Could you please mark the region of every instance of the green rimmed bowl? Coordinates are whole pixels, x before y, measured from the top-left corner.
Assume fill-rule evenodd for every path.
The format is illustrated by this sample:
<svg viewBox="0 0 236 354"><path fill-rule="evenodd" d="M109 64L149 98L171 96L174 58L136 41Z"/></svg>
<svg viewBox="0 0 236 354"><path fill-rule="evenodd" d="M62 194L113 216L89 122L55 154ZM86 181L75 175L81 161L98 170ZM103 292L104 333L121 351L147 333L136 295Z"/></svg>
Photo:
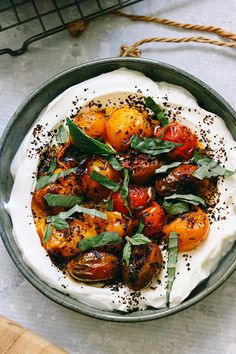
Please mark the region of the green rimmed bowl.
<svg viewBox="0 0 236 354"><path fill-rule="evenodd" d="M143 59L125 58L116 58L112 59L105 59L77 66L62 73L49 80L30 96L26 100L17 111L9 122L1 139L0 146L0 197L1 203L0 226L0 232L7 251L18 268L31 283L40 291L54 301L72 310L97 318L105 320L124 322L131 322L146 321L165 317L180 311L196 303L208 295L222 284L236 268L236 243L224 258L222 259L217 268L207 279L197 286L186 300L181 304L173 308L155 309L151 309L125 314L122 313L99 310L84 304L52 288L38 277L25 263L12 235L12 226L10 217L4 208L3 202L8 201L13 183L10 173L10 164L19 146L27 132L42 110L46 106L58 95L71 86L106 72L114 70L124 66L132 70L140 71L155 81L164 81L182 86L192 93L201 107L222 117L233 136L236 140L236 113L224 99L211 88L191 75L175 67L160 62Z"/></svg>

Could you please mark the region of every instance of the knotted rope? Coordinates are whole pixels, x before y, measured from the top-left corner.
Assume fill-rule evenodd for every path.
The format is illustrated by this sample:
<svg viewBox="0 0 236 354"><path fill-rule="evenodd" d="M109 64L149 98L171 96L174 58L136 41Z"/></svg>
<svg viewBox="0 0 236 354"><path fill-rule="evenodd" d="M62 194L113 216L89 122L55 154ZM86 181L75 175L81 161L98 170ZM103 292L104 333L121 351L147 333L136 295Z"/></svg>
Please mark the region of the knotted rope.
<svg viewBox="0 0 236 354"><path fill-rule="evenodd" d="M120 12L116 12L116 15L127 18L131 19L133 21L139 21L150 22L172 26L179 28L191 30L203 31L217 34L221 37L230 40L229 42L226 42L205 37L199 36L172 38L163 37L145 38L129 46L125 45L121 45L121 51L120 55L123 57L127 56L136 57L140 57L141 53L140 49L138 47L146 43L154 42L165 43L178 43L195 42L214 45L223 47L236 48L236 34L229 32L224 31L222 28L209 25L202 25L182 23L176 22L168 19L162 18L158 18L147 16L140 16L128 14Z"/></svg>

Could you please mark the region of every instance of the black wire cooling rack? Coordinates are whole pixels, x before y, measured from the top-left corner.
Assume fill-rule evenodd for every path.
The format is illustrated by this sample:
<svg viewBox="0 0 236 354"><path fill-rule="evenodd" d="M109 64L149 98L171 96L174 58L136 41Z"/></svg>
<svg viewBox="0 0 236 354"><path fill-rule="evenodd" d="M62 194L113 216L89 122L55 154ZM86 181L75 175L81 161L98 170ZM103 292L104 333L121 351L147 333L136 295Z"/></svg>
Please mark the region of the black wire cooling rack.
<svg viewBox="0 0 236 354"><path fill-rule="evenodd" d="M25 52L30 44L35 41L48 36L54 34L67 28L68 24L74 21L81 20L90 20L96 17L118 10L127 6L143 0L0 0L0 41L2 49L0 49L0 55L8 53L13 56L19 55ZM32 34L28 39L29 33Z"/></svg>

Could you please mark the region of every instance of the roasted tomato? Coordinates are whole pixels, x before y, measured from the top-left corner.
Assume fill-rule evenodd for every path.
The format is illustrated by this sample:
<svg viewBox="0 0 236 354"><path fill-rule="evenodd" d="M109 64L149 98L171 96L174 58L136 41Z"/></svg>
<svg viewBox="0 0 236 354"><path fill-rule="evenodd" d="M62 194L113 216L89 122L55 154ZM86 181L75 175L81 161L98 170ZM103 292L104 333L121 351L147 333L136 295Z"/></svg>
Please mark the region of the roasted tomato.
<svg viewBox="0 0 236 354"><path fill-rule="evenodd" d="M45 228L46 226L46 218L44 217L35 217L34 220L37 232L39 236L41 241L43 240Z"/></svg>
<svg viewBox="0 0 236 354"><path fill-rule="evenodd" d="M160 273L162 265L162 257L161 252L157 244L153 242L144 245L134 246L132 248L129 267L123 260L122 268L123 278L128 287L135 291L139 291L149 285L153 278L157 276Z"/></svg>
<svg viewBox="0 0 236 354"><path fill-rule="evenodd" d="M177 122L172 122L166 127L168 128L164 127L158 129L154 132L155 137L159 137L160 139L182 144L182 146L179 146L172 150L168 155L172 160L188 160L192 155L196 146L196 137L191 131L189 128Z"/></svg>
<svg viewBox="0 0 236 354"><path fill-rule="evenodd" d="M89 160L85 173L82 175L81 180L82 187L84 194L95 200L99 201L106 197L108 197L111 192L109 189L103 186L90 178L92 171L95 171L99 173L109 179L117 182L120 180L120 176L118 171L114 170L108 161L102 158L94 158Z"/></svg>
<svg viewBox="0 0 236 354"><path fill-rule="evenodd" d="M48 241L43 244L45 248L50 256L55 256L59 254L65 258L69 258L73 257L77 255L82 252L77 247L77 243L83 239L97 235L97 232L94 226L92 226L82 220L74 219L70 224L68 228L61 231L52 228L52 232L51 236Z"/></svg>
<svg viewBox="0 0 236 354"><path fill-rule="evenodd" d="M78 114L73 120L74 123L78 126L88 135L93 138L95 138L104 137L105 129L106 118L104 114L102 113L103 112L90 110L86 112Z"/></svg>
<svg viewBox="0 0 236 354"><path fill-rule="evenodd" d="M113 212L105 211L107 212L103 212L107 215L107 220L104 220L100 218L94 218L94 222L96 229L100 232L115 232L119 233L120 237L124 238L123 237L132 233L133 229L133 224L132 219L118 212ZM90 219L91 221L91 216Z"/></svg>
<svg viewBox="0 0 236 354"><path fill-rule="evenodd" d="M128 169L130 173L131 182L137 184L143 185L147 184L151 180L155 173L155 170L160 167L162 163L159 159L154 156L153 156L146 154L139 154L133 151L129 151L129 152L122 154L118 155L117 157L120 163L123 167Z"/></svg>
<svg viewBox="0 0 236 354"><path fill-rule="evenodd" d="M38 167L38 175L39 177L43 176L48 172L50 165L51 161L57 158L58 151L60 150L60 146L51 146L46 148L45 148L40 156L40 159Z"/></svg>
<svg viewBox="0 0 236 354"><path fill-rule="evenodd" d="M101 248L102 250L114 253L119 253L122 249L124 244L123 240L126 235L131 235L134 229L137 225L137 223L127 216L118 212L103 211L107 216L106 220L88 215L84 214L84 218L90 225L95 227L97 233L108 232L117 232L121 238L121 242L113 244L109 244Z"/></svg>
<svg viewBox="0 0 236 354"><path fill-rule="evenodd" d="M130 144L129 140L133 134L143 137L143 136L150 137L153 133L151 125L149 121L145 112L142 113L135 109L126 107L128 108L121 108L114 111L108 119L106 125L106 141L112 145L117 151L122 151L127 149Z"/></svg>
<svg viewBox="0 0 236 354"><path fill-rule="evenodd" d="M89 156L81 154L81 152L73 145L61 145L61 146L58 152L57 159L58 164L64 168L67 169L71 168L76 167L82 172L85 168L85 164Z"/></svg>
<svg viewBox="0 0 236 354"><path fill-rule="evenodd" d="M144 221L145 228L144 229L144 234L149 237L153 237L157 235L162 229L164 225L166 220L166 216L164 211L162 207L157 203L153 202L150 207L146 208L141 214Z"/></svg>
<svg viewBox="0 0 236 354"><path fill-rule="evenodd" d="M128 196L129 196L129 200L128 204L130 209L134 215L138 215L145 208L146 208L153 198L153 191L151 187L147 187L135 186L130 185L128 189L129 189ZM111 196L111 197L114 202L113 206L114 210L126 215L129 215L129 211L126 206L125 207L124 201L120 193L121 192L113 192Z"/></svg>
<svg viewBox="0 0 236 354"><path fill-rule="evenodd" d="M82 192L82 190L80 176L74 173L72 173L60 179L59 178L58 183L64 187L64 194L66 195L70 195L81 194Z"/></svg>
<svg viewBox="0 0 236 354"><path fill-rule="evenodd" d="M163 228L163 232L168 239L169 232L176 232L179 236L179 245L178 247L179 251L185 251L183 252L189 251L195 248L205 239L209 232L209 220L207 214L197 207L197 210L182 215L177 218L172 222Z"/></svg>
<svg viewBox="0 0 236 354"><path fill-rule="evenodd" d="M71 276L76 279L81 281L88 282L94 282L105 281L113 279L116 277L118 270L118 258L114 255L106 252L95 250L91 250L93 251L83 253L77 257L70 260L67 264L67 269Z"/></svg>
<svg viewBox="0 0 236 354"><path fill-rule="evenodd" d="M58 213L64 209L60 207L49 208L44 197L47 193L65 195L70 195L81 194L80 177L75 173L71 173L64 177L59 178L55 183L52 183L40 189L36 190L33 195L32 202L32 207L38 217L41 211L38 208L45 212L50 211L51 215L52 214ZM59 173L65 170L63 169L57 168L54 173Z"/></svg>
<svg viewBox="0 0 236 354"><path fill-rule="evenodd" d="M64 194L64 187L59 184L53 183L48 185L43 188L36 190L35 191L33 195L32 204L36 203L36 204L40 209L44 210L48 209L48 207L45 199L44 198L45 195L49 193L56 194Z"/></svg>
<svg viewBox="0 0 236 354"><path fill-rule="evenodd" d="M158 177L155 184L155 189L158 194L162 196L168 196L176 192L181 193L194 193L204 195L209 188L209 180L207 179L200 180L196 178L192 175L193 173L198 167L194 165L190 164L183 164L173 169L167 177Z"/></svg>

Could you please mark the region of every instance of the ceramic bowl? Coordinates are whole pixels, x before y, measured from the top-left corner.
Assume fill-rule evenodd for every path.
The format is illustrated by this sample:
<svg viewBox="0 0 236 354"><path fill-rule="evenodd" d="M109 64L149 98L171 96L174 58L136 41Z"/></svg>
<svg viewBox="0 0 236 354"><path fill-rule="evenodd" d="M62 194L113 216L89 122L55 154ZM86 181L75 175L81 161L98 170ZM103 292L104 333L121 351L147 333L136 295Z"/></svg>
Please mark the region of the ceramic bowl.
<svg viewBox="0 0 236 354"><path fill-rule="evenodd" d="M144 321L156 319L171 315L189 307L201 300L221 285L230 275L236 269L236 243L227 255L223 258L215 271L204 281L195 288L187 299L181 304L173 308L153 309L125 314L117 312L112 312L99 310L86 305L52 288L41 280L25 263L13 237L11 220L8 214L4 209L3 202L8 201L13 183L10 172L10 164L22 140L42 109L46 106L57 96L69 87L83 81L112 70L123 67L141 72L155 81L164 81L182 86L192 93L197 100L200 106L222 117L235 139L236 137L236 114L230 106L223 98L207 85L191 75L175 67L155 61L129 58L125 59L121 58L116 58L112 59L105 59L77 66L62 73L49 80L44 84L29 97L26 100L17 111L9 122L1 139L0 148L0 198L1 202L0 229L1 235L7 251L18 268L31 283L40 291L54 301L72 310L100 319L113 321L128 322Z"/></svg>

